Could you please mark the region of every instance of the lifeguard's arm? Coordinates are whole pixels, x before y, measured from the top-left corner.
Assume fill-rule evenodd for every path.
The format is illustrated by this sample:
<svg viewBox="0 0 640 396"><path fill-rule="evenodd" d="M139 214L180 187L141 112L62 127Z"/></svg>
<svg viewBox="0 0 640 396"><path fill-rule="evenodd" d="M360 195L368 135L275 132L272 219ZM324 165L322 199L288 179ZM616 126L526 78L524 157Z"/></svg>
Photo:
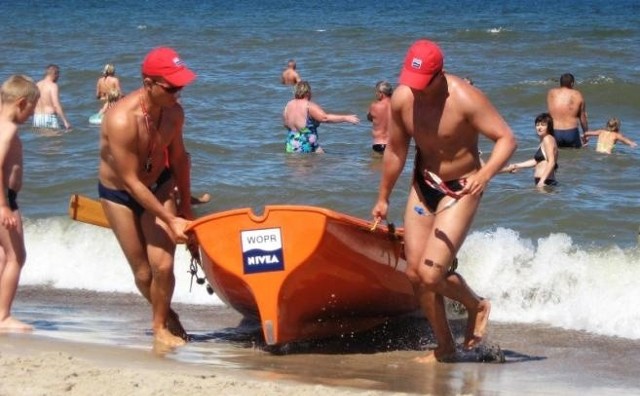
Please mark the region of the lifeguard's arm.
<svg viewBox="0 0 640 396"><path fill-rule="evenodd" d="M65 115L59 100L59 89L57 84L51 84L51 93L52 105L56 113L62 120L64 124L66 129L69 129L71 125L69 123Z"/></svg>
<svg viewBox="0 0 640 396"><path fill-rule="evenodd" d="M467 178L467 183L461 192L464 194L479 194L483 192L489 180L499 172L515 151L517 147L517 143L513 133L510 127L484 94L473 86L469 86L465 91L464 99L465 105L468 110L469 121L477 131L495 143L490 156L483 166L474 174Z"/></svg>
<svg viewBox="0 0 640 396"><path fill-rule="evenodd" d="M135 200L149 212L160 219L167 224L171 224L175 220L176 216L167 209L162 204L140 179L139 174L142 170L140 168L140 163L137 152L137 133L133 133L132 129L136 123L135 120L128 119L128 117L109 117L103 120L103 128L108 128L109 134L109 150L113 160L113 167L123 182L125 190L131 194Z"/></svg>
<svg viewBox="0 0 640 396"><path fill-rule="evenodd" d="M180 105L175 105L178 110L173 128L176 131L172 140L168 147L168 151L170 168L175 180L179 195L179 201L178 214L183 217L190 220L194 219L191 203L191 185L189 159L185 147L183 137L184 111Z"/></svg>
<svg viewBox="0 0 640 396"><path fill-rule="evenodd" d="M311 117L319 122L324 123L350 123L355 124L359 123L359 119L356 114L348 115L343 115L326 113L320 106L313 102L309 102L309 113Z"/></svg>
<svg viewBox="0 0 640 396"><path fill-rule="evenodd" d="M545 136L542 143L546 157L546 164L544 169L540 176L539 185L544 186L544 183L552 173L555 168L557 161L557 151L558 153L557 145L553 136Z"/></svg>
<svg viewBox="0 0 640 396"><path fill-rule="evenodd" d="M3 129L0 134L0 212L0 221L2 225L7 228L14 228L17 224L17 220L10 209L5 192L7 188L4 183L5 178L4 171L4 164L7 158L12 139L16 136L18 129L16 125L12 123L3 123Z"/></svg>
<svg viewBox="0 0 640 396"><path fill-rule="evenodd" d="M389 137L386 148L383 155L383 163L381 180L379 185L377 201L372 211L373 219L386 219L388 211L389 198L398 179L404 167L407 158L411 137L406 131L403 121L402 114L403 108L402 104L409 100L408 95L412 95L409 87L400 87L393 95L391 101L391 117L388 128L388 132Z"/></svg>

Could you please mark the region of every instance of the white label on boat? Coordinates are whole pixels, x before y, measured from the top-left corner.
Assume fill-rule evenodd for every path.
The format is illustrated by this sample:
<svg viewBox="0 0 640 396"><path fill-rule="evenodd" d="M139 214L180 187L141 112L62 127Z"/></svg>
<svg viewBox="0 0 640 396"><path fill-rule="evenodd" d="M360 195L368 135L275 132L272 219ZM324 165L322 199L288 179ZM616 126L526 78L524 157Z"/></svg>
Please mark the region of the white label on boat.
<svg viewBox="0 0 640 396"><path fill-rule="evenodd" d="M242 248L244 272L246 274L273 271L279 271L284 270L282 237L280 228L241 231Z"/></svg>

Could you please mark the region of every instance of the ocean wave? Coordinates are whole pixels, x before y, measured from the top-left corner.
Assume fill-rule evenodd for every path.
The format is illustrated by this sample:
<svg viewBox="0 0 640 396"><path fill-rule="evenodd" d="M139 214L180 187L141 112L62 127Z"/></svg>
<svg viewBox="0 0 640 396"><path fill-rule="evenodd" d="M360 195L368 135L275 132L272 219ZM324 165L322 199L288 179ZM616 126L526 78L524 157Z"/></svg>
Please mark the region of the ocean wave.
<svg viewBox="0 0 640 396"><path fill-rule="evenodd" d="M635 283L640 275L640 256L637 248L622 249L616 246L589 249L575 245L570 236L560 233L553 233L536 241L521 238L517 232L509 229L499 228L493 231L472 233L468 238L459 255L460 265L459 270L476 291L493 301L492 316L494 320L519 323L542 323L561 328L587 331L595 334L640 339L640 329L634 324L640 322L640 308L631 302L640 299L640 291Z"/></svg>
<svg viewBox="0 0 640 396"><path fill-rule="evenodd" d="M490 299L493 304L492 319L500 322L542 323L561 328L587 331L595 334L640 339L640 330L636 325L640 320L640 308L631 302L640 300L640 290L635 283L640 276L640 256L637 248L622 249L616 246L587 248L576 245L567 234L553 233L534 241L522 237L514 229L498 228L492 231L476 232L470 234L458 255L460 263L459 271L478 293ZM27 285L42 285L59 289L86 289L100 292L137 293L130 270L118 245L110 230L71 221L65 218L50 218L36 221L27 221L25 231L28 259L22 275L21 283ZM210 304L223 305L218 297L209 295L204 287L193 282L188 271L190 259L188 252L180 245L176 253L174 302L204 305Z"/></svg>

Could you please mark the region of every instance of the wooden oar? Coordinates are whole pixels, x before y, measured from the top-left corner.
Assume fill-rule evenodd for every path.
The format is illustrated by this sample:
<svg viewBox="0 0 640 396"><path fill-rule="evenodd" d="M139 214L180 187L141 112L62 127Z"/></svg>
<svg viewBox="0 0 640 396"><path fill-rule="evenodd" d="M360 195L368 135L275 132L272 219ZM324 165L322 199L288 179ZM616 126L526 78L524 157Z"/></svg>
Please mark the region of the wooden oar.
<svg viewBox="0 0 640 396"><path fill-rule="evenodd" d="M74 220L103 227L110 228L109 224L101 204L98 200L78 194L74 194L70 196L69 209L69 217ZM189 231L190 227L186 229Z"/></svg>
<svg viewBox="0 0 640 396"><path fill-rule="evenodd" d="M101 203L97 200L78 194L73 194L70 199L69 206L69 215L71 219L82 222L103 227L109 228L110 226L102 207Z"/></svg>

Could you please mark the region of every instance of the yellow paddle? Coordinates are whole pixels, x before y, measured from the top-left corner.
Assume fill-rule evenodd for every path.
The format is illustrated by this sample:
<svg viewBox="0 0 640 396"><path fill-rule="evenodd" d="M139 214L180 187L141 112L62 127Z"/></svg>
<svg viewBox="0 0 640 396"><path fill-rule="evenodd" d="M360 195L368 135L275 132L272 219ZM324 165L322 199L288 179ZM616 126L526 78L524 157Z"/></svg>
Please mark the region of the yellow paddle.
<svg viewBox="0 0 640 396"><path fill-rule="evenodd" d="M74 194L70 197L69 208L69 215L71 219L82 222L103 227L109 228L110 226L102 207L101 203L97 200L78 194Z"/></svg>

